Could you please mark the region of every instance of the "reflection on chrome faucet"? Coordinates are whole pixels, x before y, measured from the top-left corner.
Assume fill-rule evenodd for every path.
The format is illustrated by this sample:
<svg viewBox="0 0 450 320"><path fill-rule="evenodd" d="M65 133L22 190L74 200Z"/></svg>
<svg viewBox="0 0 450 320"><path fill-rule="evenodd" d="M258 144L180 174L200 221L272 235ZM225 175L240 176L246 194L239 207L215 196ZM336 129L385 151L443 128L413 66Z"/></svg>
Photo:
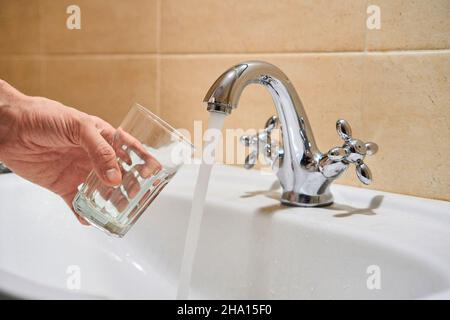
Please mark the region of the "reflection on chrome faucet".
<svg viewBox="0 0 450 320"><path fill-rule="evenodd" d="M5 173L11 173L11 170L5 166L1 161L0 164L0 174Z"/></svg>
<svg viewBox="0 0 450 320"><path fill-rule="evenodd" d="M245 87L250 84L259 84L267 88L273 99L278 116L269 118L266 124L266 129L260 134L254 137L244 137L240 140L247 146L256 145L258 151L254 151L247 157L245 167L250 169L254 165L258 152L263 152L266 159L278 167L277 174L283 190L281 197L281 202L287 205L304 206L323 206L333 204L333 197L329 189L330 184L343 173L351 164L355 164L357 176L363 184L371 184L372 178L370 170L363 161L366 155L374 155L379 147L373 142L364 143L360 140L353 138L350 126L346 120L338 120L336 124L337 132L344 142L342 146L332 148L326 153L320 152L316 144L313 133L304 108L296 91L289 79L280 69L273 65L262 61L249 61L237 65L229 69L218 78L209 90L204 99L207 104L207 111L230 114L233 109L237 108L240 96ZM279 143L274 143L270 137L271 130L279 123L283 140Z"/></svg>

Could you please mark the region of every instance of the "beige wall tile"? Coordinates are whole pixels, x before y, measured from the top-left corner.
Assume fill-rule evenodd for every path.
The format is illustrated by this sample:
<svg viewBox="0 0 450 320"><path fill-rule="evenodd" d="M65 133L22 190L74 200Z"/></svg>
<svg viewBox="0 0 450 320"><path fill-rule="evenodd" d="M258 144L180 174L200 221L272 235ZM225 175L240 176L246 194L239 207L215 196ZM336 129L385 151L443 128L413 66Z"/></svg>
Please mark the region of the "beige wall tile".
<svg viewBox="0 0 450 320"><path fill-rule="evenodd" d="M6 81L19 90L28 95L42 95L42 70L43 68L42 59L37 57L4 56L0 56L0 78Z"/></svg>
<svg viewBox="0 0 450 320"><path fill-rule="evenodd" d="M0 53L36 53L40 51L39 1L20 0L0 0Z"/></svg>
<svg viewBox="0 0 450 320"><path fill-rule="evenodd" d="M329 1L251 0L247 1L189 0L161 0L161 51L167 53L207 53L198 55L164 54L160 56L134 53L152 53L157 51L157 0L137 0L133 3L117 0L81 0L76 3L82 8L82 30L66 30L66 7L74 2L63 0L0 0L0 76L28 95L44 95L89 113L97 115L117 126L133 102L140 102L176 127L192 130L194 120L202 121L205 130L208 115L202 102L205 93L217 77L230 66L249 59L266 60L279 66L293 82L303 102L315 134L316 141L323 152L341 143L335 131L335 120L343 117L351 123L355 137L377 142L381 148L377 155L366 160L373 173L374 181L370 188L427 197L450 200L449 148L450 124L450 54L448 50L435 52L371 53L366 57L361 53L288 53L307 51L361 51L364 47L366 2L357 0ZM446 0L419 1L381 0L376 3L381 7L382 30L367 32L367 49L372 50L450 49L450 2ZM225 128L262 128L266 119L275 112L271 98L264 88L254 85L244 91L239 108L226 119ZM337 182L360 186L352 168ZM210 54L239 52L243 54Z"/></svg>
<svg viewBox="0 0 450 320"><path fill-rule="evenodd" d="M449 77L450 63L450 53L414 54L371 55L366 66L368 77L363 115L366 130L365 137L376 141L380 147L380 151L369 164L375 176L374 188L395 192L427 197L450 200L450 172L448 162L450 158L450 81Z"/></svg>
<svg viewBox="0 0 450 320"><path fill-rule="evenodd" d="M67 105L77 108L85 112L99 116L114 125L118 125L134 102L138 102L152 110L156 111L155 100L156 93L155 89L156 67L155 58L139 58L110 56L76 57L49 57L45 61L46 70L44 94L50 98L60 101Z"/></svg>
<svg viewBox="0 0 450 320"><path fill-rule="evenodd" d="M41 5L41 13L44 48L46 52L70 53L128 53L132 52L147 53L156 51L156 21L157 0L136 0L132 1L112 0L80 0L75 2L81 8L81 30L70 30L66 28L66 22L68 15L65 8L74 3L72 0L39 0Z"/></svg>
<svg viewBox="0 0 450 320"><path fill-rule="evenodd" d="M189 0L185 1L171 0L163 0L162 4L161 31L161 47L163 52L287 52L310 51L338 51L361 50L364 46L365 22L365 2L358 0L300 0L296 1L288 0L249 0L245 1L233 0L226 1L216 0Z"/></svg>
<svg viewBox="0 0 450 320"><path fill-rule="evenodd" d="M373 3L380 6L381 12L381 29L369 31L367 37L369 50L398 50L427 49L435 49L450 48L450 1L446 0L419 0L415 1L407 0L378 0Z"/></svg>
<svg viewBox="0 0 450 320"><path fill-rule="evenodd" d="M301 55L277 56L276 55L253 57L238 55L223 57L213 55L209 56L181 56L163 57L161 68L162 77L161 86L161 116L178 128L186 128L192 132L194 119L203 121L203 128L206 128L208 115L202 102L204 96L208 89L220 74L234 64L244 60L257 58L271 62L280 67L288 76L296 88L303 102L315 134L318 145L325 151L334 146L341 143L335 130L335 123L338 118L345 118L352 124L356 136L363 137L362 119L360 106L362 83L361 79L362 55L340 55L326 54L319 56L307 54ZM243 93L238 110L234 111L225 121L225 128L258 129L262 128L267 118L275 112L271 98L264 88L256 85L251 85ZM338 181L353 184L357 183L353 171Z"/></svg>

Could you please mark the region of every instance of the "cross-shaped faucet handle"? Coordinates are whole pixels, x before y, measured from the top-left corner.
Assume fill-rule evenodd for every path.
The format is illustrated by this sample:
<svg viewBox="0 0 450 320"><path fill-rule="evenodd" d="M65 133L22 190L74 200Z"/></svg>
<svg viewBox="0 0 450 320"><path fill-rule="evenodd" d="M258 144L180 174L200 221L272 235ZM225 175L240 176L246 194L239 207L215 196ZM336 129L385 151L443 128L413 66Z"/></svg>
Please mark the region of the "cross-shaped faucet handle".
<svg viewBox="0 0 450 320"><path fill-rule="evenodd" d="M271 138L271 134L274 129L279 125L279 121L277 116L273 115L267 120L265 124L265 128L260 132L255 135L247 135L241 136L240 140L243 145L247 147L251 147L253 150L246 156L244 166L247 169L251 169L256 163L258 158L258 154L261 153L263 154L266 162L273 166L276 162L278 158L282 153L282 149L278 147L278 142Z"/></svg>
<svg viewBox="0 0 450 320"><path fill-rule="evenodd" d="M338 134L344 141L343 147L336 147L329 150L327 155L330 160L337 161L341 161L345 163L355 163L357 176L361 182L367 185L372 182L372 175L370 169L363 161L366 155L374 155L378 150L378 145L373 142L369 142L365 143L358 139L353 138L350 124L345 120L341 119L336 122L336 129Z"/></svg>

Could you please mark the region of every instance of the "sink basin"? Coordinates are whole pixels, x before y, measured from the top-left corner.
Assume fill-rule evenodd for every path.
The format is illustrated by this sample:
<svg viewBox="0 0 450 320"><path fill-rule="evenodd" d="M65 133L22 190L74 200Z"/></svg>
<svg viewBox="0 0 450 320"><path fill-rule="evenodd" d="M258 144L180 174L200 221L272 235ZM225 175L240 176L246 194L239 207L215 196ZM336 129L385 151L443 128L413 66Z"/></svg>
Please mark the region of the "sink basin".
<svg viewBox="0 0 450 320"><path fill-rule="evenodd" d="M280 194L274 176L217 164L213 170L192 278L191 298L222 299L403 299L450 298L450 206L448 202L425 199L338 185L331 186L336 204L322 208L281 207L278 200ZM193 189L198 167L192 165L184 167L123 239L112 238L96 229L80 225L59 197L12 174L0 175L0 294L9 297L46 299L50 298L73 299L174 299L175 295ZM74 275L72 270L77 270L78 287L69 285ZM370 285L376 275L378 286Z"/></svg>

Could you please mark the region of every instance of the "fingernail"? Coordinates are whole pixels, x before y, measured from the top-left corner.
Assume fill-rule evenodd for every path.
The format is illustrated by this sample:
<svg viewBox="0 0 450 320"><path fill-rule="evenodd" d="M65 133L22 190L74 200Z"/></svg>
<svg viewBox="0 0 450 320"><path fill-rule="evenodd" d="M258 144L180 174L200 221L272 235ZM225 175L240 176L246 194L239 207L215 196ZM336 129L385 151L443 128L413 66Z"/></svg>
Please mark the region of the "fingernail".
<svg viewBox="0 0 450 320"><path fill-rule="evenodd" d="M106 171L106 175L109 181L114 182L115 182L120 179L120 178L119 174L117 170L113 168Z"/></svg>

